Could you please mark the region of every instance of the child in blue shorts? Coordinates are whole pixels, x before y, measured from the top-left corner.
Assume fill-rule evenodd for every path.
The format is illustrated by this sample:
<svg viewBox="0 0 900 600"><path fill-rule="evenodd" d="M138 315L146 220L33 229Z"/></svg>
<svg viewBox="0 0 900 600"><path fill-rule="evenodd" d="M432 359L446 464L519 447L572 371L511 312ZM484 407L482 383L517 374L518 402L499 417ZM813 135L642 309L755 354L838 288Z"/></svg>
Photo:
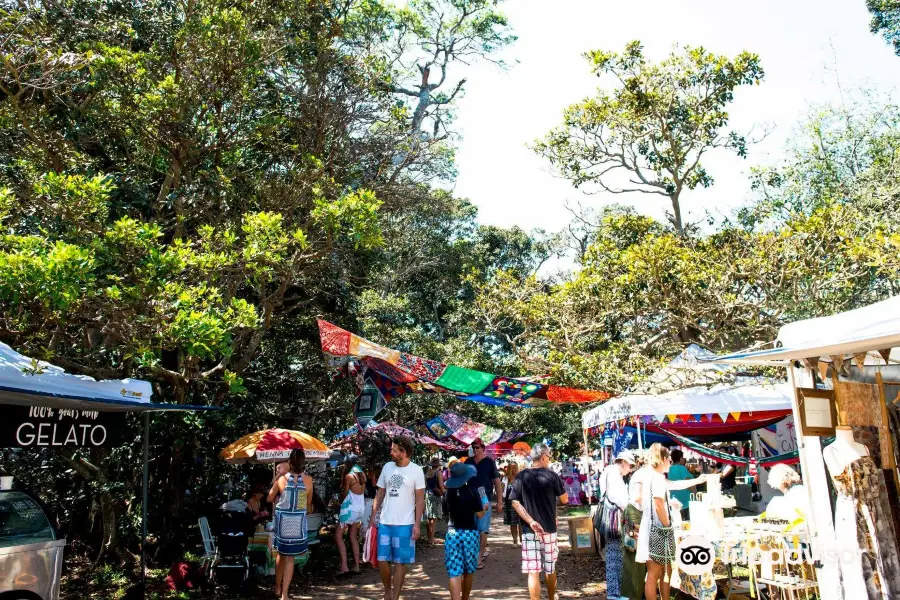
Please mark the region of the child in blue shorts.
<svg viewBox="0 0 900 600"><path fill-rule="evenodd" d="M486 513L487 506L484 502L481 494L468 483L477 473L475 467L464 463L454 463L450 470L451 477L445 482L449 515L449 522L445 540L445 565L450 579L449 588L452 600L468 600L474 581L474 574L477 569L480 549L480 533L478 529L478 519Z"/></svg>

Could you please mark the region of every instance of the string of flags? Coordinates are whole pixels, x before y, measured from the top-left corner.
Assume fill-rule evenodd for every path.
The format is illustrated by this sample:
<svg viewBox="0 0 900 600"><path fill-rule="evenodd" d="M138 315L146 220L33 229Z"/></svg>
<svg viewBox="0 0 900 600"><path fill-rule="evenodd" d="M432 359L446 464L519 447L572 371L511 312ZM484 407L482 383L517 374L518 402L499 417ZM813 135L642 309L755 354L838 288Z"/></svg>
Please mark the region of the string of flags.
<svg viewBox="0 0 900 600"><path fill-rule="evenodd" d="M335 376L347 376L355 381L357 388L354 410L357 422L361 427L373 419L395 398L408 393L436 393L453 395L460 399L493 405L527 407L550 403L583 403L609 400L610 396L608 392L570 388L545 384L537 378L519 378L502 376L447 364L410 354L376 344L324 320L318 320L322 350Z"/></svg>
<svg viewBox="0 0 900 600"><path fill-rule="evenodd" d="M643 424L654 424L663 425L667 423L717 423L740 422L742 418L746 419L747 415L740 412L725 412L721 413L689 414L667 414L661 413L657 415L634 416L621 419L597 426L589 429L588 432L594 435L602 433L608 429L615 429L619 430L627 426L636 426L639 421Z"/></svg>

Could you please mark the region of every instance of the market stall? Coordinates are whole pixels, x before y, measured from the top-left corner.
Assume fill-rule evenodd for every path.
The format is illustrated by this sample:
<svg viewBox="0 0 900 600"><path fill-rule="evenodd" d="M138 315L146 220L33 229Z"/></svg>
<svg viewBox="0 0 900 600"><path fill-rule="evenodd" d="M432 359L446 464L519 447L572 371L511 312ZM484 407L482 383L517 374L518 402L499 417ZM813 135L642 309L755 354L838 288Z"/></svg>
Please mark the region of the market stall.
<svg viewBox="0 0 900 600"><path fill-rule="evenodd" d="M720 363L780 365L786 367L794 387L793 413L799 430L798 447L811 512L808 521L812 551L817 557L849 556L835 560L820 560L817 572L822 600L900 596L900 560L898 556L898 520L897 427L896 397L900 390L900 296L865 307L830 316L796 322L782 327L772 349L744 352L714 358ZM837 494L832 512L829 478ZM836 436L835 442L824 449L823 437Z"/></svg>
<svg viewBox="0 0 900 600"><path fill-rule="evenodd" d="M313 436L299 431L276 428L254 432L243 437L223 449L218 456L228 464L240 464L251 463L260 464L271 463L273 467L276 463L288 460L293 450L302 448L308 461L307 473L316 480L317 473L325 474L320 464L331 456L332 451L325 443ZM274 573L276 553L274 549L274 523L271 519L257 523L255 530L249 540L248 551L260 555L267 573ZM324 514L312 513L307 516L307 544L313 545L318 543L319 530L323 522ZM310 555L306 553L295 557L295 564L301 567L305 565Z"/></svg>
<svg viewBox="0 0 900 600"><path fill-rule="evenodd" d="M116 443L125 430L124 413L143 413L141 544L142 585L146 578L145 558L147 531L149 438L151 412L219 410L214 407L152 403L152 385L148 382L134 379L112 380L96 380L90 377L72 374L57 366L21 355L5 344L0 343L0 431L0 443L5 447L27 448L54 447L96 447ZM7 582L0 580L0 595L14 588L6 588Z"/></svg>
<svg viewBox="0 0 900 600"><path fill-rule="evenodd" d="M769 378L739 376L722 367L698 363L698 358L708 359L715 356L694 346L651 377L649 382L641 387L645 393L627 395L611 400L583 413L582 422L586 436L604 433L612 429L620 434L634 431L642 446L646 436L664 436L667 443L680 445L699 461L703 473L714 473L716 464L745 469L749 481L759 467L782 462L792 463L798 460L796 453L771 456L762 464L754 457L724 451L711 444L710 440L732 440L738 437L748 438L749 432L773 425L789 416L792 410L792 390L790 384ZM724 517L740 508L755 515L762 510L753 500L752 485L740 482L729 495L723 494L717 474L707 481L707 492L691 494L690 519L680 531L700 532L718 544L724 544L732 538L751 539L758 528L773 528L773 524L755 524L754 518ZM697 598L715 598L718 587L711 574L691 575L682 571L675 581L682 591ZM733 589L730 563L722 562L721 574L728 590Z"/></svg>
<svg viewBox="0 0 900 600"><path fill-rule="evenodd" d="M659 432L664 428L685 435L719 435L725 433L741 432L765 426L790 415L792 394L790 385L769 379L753 378L737 378L734 383L690 387L656 395L643 394L623 396L605 403L584 413L582 417L583 429L613 426L623 421L635 422L652 427L652 431Z"/></svg>

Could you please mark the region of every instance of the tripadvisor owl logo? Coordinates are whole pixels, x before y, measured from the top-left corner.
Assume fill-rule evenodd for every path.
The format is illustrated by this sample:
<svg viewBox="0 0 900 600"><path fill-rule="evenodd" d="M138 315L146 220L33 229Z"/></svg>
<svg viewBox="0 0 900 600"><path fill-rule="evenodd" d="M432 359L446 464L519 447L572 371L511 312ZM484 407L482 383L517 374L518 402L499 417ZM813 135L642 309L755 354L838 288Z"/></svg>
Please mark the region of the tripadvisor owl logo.
<svg viewBox="0 0 900 600"><path fill-rule="evenodd" d="M676 549L676 561L678 568L689 575L697 576L711 571L714 563L715 553L712 545L710 541L704 537L700 536L689 536L682 539Z"/></svg>

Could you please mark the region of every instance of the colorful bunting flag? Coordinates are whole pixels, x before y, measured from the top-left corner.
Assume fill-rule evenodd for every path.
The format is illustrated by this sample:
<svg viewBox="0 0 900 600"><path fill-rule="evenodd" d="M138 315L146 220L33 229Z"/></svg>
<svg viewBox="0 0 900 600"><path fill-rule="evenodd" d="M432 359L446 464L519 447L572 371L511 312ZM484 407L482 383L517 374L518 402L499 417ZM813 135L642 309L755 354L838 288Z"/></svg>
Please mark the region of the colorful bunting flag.
<svg viewBox="0 0 900 600"><path fill-rule="evenodd" d="M323 320L319 320L321 347L329 366L338 372L352 376L354 372L362 376L357 379L358 397L364 394L371 396L362 403L378 406L378 400L371 389L367 390L365 377L375 373L388 380L398 389L396 393L385 394L386 385L374 382L381 390L385 405L396 395L407 393L444 393L454 395L460 399L504 406L532 406L549 403L579 403L603 401L610 399L610 394L602 391L576 389L550 385L535 381L501 376L442 363L400 352L374 343ZM365 409L360 412L361 419L369 418Z"/></svg>

